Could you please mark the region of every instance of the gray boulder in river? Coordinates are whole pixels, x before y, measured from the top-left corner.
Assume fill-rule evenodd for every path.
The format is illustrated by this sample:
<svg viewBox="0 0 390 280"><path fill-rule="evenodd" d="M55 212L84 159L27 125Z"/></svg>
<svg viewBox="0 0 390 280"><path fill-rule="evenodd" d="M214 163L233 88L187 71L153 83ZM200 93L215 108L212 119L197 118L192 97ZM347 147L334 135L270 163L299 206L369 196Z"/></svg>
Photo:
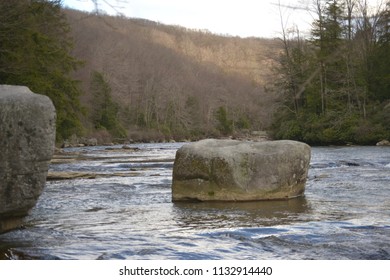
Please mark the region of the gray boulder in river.
<svg viewBox="0 0 390 280"><path fill-rule="evenodd" d="M46 96L33 93L26 87L20 86L16 86L0 85L0 232L4 232L19 226L23 218L36 203L45 185L49 163L53 154L55 139L55 126L56 114L55 109L50 99Z"/></svg>
<svg viewBox="0 0 390 280"><path fill-rule="evenodd" d="M279 141L249 142L233 140L220 140L208 139L182 146L177 152L173 168L172 201L179 201L191 200L200 201L244 201L286 199L301 196L304 192L311 154L311 148L306 144L300 142L283 140Z"/></svg>

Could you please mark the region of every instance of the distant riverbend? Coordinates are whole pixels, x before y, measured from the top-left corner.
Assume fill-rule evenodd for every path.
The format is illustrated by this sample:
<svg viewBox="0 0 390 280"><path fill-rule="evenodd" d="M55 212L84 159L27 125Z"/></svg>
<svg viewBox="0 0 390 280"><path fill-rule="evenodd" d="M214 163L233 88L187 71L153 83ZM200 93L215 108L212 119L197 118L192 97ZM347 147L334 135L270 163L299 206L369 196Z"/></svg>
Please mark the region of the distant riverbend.
<svg viewBox="0 0 390 280"><path fill-rule="evenodd" d="M312 147L312 158L304 197L284 201L204 203L171 203L171 184L173 163L176 151L183 143L160 144L133 144L134 149L107 149L103 147L88 147L64 149L62 154L56 156L51 165L47 185L36 206L25 220L24 228L0 235L0 259L390 259L390 147Z"/></svg>

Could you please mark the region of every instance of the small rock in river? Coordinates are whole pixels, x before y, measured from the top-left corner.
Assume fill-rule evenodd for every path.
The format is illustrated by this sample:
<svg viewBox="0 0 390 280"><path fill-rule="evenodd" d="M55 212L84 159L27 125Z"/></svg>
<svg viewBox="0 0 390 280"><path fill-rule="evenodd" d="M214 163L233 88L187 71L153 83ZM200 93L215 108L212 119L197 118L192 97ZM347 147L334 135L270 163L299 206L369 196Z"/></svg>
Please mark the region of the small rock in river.
<svg viewBox="0 0 390 280"><path fill-rule="evenodd" d="M378 146L390 146L390 141L387 140L383 140L379 142L375 145Z"/></svg>

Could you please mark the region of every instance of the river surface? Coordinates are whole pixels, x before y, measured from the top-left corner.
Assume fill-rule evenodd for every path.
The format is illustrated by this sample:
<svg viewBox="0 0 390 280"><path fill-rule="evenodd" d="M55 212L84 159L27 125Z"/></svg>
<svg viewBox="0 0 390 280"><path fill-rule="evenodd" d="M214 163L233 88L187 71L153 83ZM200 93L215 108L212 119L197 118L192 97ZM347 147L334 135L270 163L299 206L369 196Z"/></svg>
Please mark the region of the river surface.
<svg viewBox="0 0 390 280"><path fill-rule="evenodd" d="M103 147L65 149L65 155L79 153L83 160L72 160L53 163L50 168L50 172L79 172L101 174L94 179L81 178L49 181L36 206L25 220L24 228L0 235L0 259L186 259L366 259L390 259L390 147L312 147L312 158L304 197L285 201L225 203L171 203L171 177L175 153L182 143L169 144L145 144L131 145L139 150L108 150Z"/></svg>

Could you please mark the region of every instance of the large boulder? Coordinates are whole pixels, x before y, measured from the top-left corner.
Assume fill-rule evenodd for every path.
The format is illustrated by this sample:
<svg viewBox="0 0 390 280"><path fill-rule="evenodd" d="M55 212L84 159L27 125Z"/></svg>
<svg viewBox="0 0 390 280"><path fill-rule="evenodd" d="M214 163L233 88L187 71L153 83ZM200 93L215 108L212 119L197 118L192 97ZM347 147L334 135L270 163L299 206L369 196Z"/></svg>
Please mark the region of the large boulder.
<svg viewBox="0 0 390 280"><path fill-rule="evenodd" d="M294 141L283 141L246 142L234 140L220 140L208 139L182 146L177 152L173 169L172 200L177 201L193 200L200 201L244 201L286 199L301 196L304 192L311 154L311 148L306 144Z"/></svg>
<svg viewBox="0 0 390 280"><path fill-rule="evenodd" d="M53 154L55 141L55 122L56 116L55 109L50 99L46 96L35 94L30 91L27 87L17 86L0 85L0 232L4 232L19 226L23 218L36 203L45 185L48 168L50 160Z"/></svg>

